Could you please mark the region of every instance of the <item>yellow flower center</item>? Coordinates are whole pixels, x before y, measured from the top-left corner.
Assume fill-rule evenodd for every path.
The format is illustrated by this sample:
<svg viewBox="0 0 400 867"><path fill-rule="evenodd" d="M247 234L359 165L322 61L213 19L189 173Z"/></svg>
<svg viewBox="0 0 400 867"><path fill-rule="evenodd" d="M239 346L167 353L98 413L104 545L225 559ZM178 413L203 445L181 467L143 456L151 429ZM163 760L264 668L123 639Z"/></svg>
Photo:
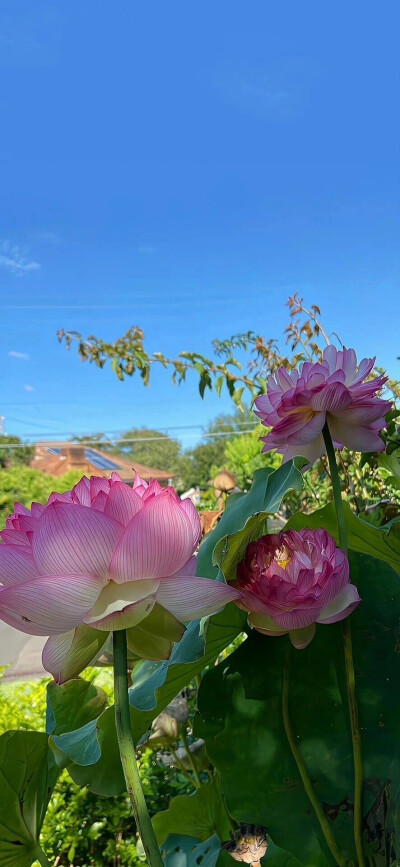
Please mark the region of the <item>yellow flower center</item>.
<svg viewBox="0 0 400 867"><path fill-rule="evenodd" d="M287 546L283 545L282 547L275 552L274 559L278 564L281 568L285 569L292 559L292 555Z"/></svg>

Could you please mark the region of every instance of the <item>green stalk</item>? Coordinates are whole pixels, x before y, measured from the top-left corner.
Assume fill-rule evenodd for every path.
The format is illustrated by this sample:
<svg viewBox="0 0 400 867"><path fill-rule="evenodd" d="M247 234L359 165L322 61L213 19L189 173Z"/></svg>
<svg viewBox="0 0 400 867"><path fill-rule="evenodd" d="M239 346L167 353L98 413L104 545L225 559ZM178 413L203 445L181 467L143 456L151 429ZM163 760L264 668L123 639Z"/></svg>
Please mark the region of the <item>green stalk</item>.
<svg viewBox="0 0 400 867"><path fill-rule="evenodd" d="M201 782L197 783L197 781L193 778L185 767L183 763L179 758L176 751L172 745L170 745L170 750L175 762L177 770L180 770L182 774L191 784L197 791L201 786Z"/></svg>
<svg viewBox="0 0 400 867"><path fill-rule="evenodd" d="M347 533L340 482L333 443L327 421L322 431L328 459L335 505L338 529L339 543L340 548L347 552L348 548Z"/></svg>
<svg viewBox="0 0 400 867"><path fill-rule="evenodd" d="M289 645L283 674L282 697L282 705L283 719L285 731L293 757L296 763L304 788L313 808L322 832L328 846L335 860L336 864L340 867L346 867L348 861L342 855L339 850L328 819L325 814L322 806L315 792L306 767L295 740L291 725L289 710L290 655L291 653L291 648Z"/></svg>
<svg viewBox="0 0 400 867"><path fill-rule="evenodd" d="M347 689L352 740L354 767L354 835L359 867L365 867L365 861L363 849L363 830L362 826L363 806L363 772L361 742L361 732L359 723L358 708L356 694L355 676L350 619L346 618L342 623ZM340 547L347 553L348 549L347 532L339 477L334 448L328 422L324 422L323 434L330 470L336 512Z"/></svg>
<svg viewBox="0 0 400 867"><path fill-rule="evenodd" d="M181 735L184 745L188 760L195 779L198 786L201 786L201 782L198 771L193 758L189 745L187 735L185 730L183 728Z"/></svg>
<svg viewBox="0 0 400 867"><path fill-rule="evenodd" d="M120 754L126 784L137 826L146 855L149 867L163 867L163 862L147 808L142 788L136 761L135 750L131 729L128 688L127 643L125 630L113 631L114 677L115 709L116 728Z"/></svg>
<svg viewBox="0 0 400 867"><path fill-rule="evenodd" d="M237 823L230 814L227 807L225 795L222 789L221 780L219 772L216 769L213 776L212 774L210 778L211 780L215 779L219 797L229 823L233 832L237 831L238 827Z"/></svg>

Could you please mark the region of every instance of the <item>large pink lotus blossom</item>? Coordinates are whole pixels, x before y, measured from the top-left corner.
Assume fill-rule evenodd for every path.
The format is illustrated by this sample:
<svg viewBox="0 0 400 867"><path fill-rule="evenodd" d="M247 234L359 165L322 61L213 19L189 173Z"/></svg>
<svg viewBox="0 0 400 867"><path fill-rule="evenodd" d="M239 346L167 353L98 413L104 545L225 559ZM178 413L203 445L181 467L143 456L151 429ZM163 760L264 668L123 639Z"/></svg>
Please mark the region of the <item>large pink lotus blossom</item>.
<svg viewBox="0 0 400 867"><path fill-rule="evenodd" d="M317 363L305 362L296 370L288 371L281 367L274 376L270 376L267 383L267 393L257 398L255 412L261 419L264 426L273 428L267 436L261 438L265 444L263 452L275 449L284 456L284 462L295 456L305 456L312 465L325 451L322 430L326 420L336 449L345 447L357 451L384 451L385 446L378 433L386 424L385 415L391 408L391 403L376 396L388 378L379 376L367 382L367 378L374 367L375 359L363 359L358 366L354 349L337 350L332 344L325 348L322 361Z"/></svg>
<svg viewBox="0 0 400 867"><path fill-rule="evenodd" d="M150 634L178 640L184 629L182 623L211 614L239 595L238 591L222 583L195 576L196 560L194 553L200 539L200 519L190 499L181 500L171 487L163 488L154 480L148 485L137 476L132 489L114 472L110 480L101 477L83 478L72 490L64 494L52 494L45 506L34 503L30 511L18 503L2 534L0 551L0 618L13 627L28 634L50 636L43 651L43 665L60 682L76 675L99 654L111 630L128 629L140 625L133 635L133 644L136 650L140 636L149 624Z"/></svg>
<svg viewBox="0 0 400 867"><path fill-rule="evenodd" d="M306 647L313 638L317 623L329 624L346 618L360 602L356 587L349 582L349 564L345 553L337 547L333 538L323 529L313 530L305 529L298 531L290 530L278 534L266 535L248 545L244 559L237 567L237 580L233 583L242 592L242 598L235 601L239 607L249 612L249 622L258 631L266 635L277 636L289 633L293 645L299 648Z"/></svg>

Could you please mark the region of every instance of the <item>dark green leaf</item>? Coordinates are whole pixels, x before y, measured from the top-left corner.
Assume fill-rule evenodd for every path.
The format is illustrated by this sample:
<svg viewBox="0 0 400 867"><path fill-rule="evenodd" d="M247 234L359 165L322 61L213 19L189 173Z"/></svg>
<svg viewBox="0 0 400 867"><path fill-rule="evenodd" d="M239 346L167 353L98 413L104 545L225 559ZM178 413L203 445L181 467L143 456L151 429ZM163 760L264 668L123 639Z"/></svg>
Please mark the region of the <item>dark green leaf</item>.
<svg viewBox="0 0 400 867"><path fill-rule="evenodd" d="M168 810L158 813L153 819L153 825L159 846L163 843L170 834L181 834L190 836L202 841L207 840L216 832L221 840L228 839L231 826L224 807L218 778L214 777L212 781L200 787L195 793L188 795L181 795L172 799Z"/></svg>
<svg viewBox="0 0 400 867"><path fill-rule="evenodd" d="M206 739L207 752L219 771L229 811L239 821L263 824L273 841L307 866L319 867L334 864L315 819L286 739L282 715L282 675L288 643L288 637L268 638L253 632L237 651L204 676L199 694L199 715L195 724L195 735ZM369 832L368 846L376 867L392 863L400 852L399 794L400 788L400 727L398 723L398 685L400 681L400 580L386 563L365 555L353 554L351 558L351 574L363 601L351 617L363 753L365 785L364 805ZM341 623L317 627L316 637L305 651L291 651L290 697L289 707L293 731L315 789L331 822L340 847L347 858L354 858L352 823L353 777Z"/></svg>
<svg viewBox="0 0 400 867"><path fill-rule="evenodd" d="M234 534L222 538L217 544L213 553L213 563L221 569L226 581L233 580L236 578L236 569L237 565L244 557L248 544L252 541L259 539L261 535L267 533L267 523L268 513L261 512L256 515L248 519L243 529Z"/></svg>
<svg viewBox="0 0 400 867"><path fill-rule="evenodd" d="M208 372L203 370L200 377L199 386L199 393L203 399L206 387L212 390L212 381L210 376Z"/></svg>

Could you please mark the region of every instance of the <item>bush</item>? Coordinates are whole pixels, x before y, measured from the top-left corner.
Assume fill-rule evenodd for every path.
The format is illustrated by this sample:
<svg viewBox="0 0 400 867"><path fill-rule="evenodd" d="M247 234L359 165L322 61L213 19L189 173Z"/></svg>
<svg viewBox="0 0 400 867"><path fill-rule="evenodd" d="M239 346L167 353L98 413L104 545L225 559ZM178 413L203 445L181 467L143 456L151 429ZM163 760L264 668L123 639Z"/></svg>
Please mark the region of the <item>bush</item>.
<svg viewBox="0 0 400 867"><path fill-rule="evenodd" d="M7 518L14 510L14 502L19 502L29 508L33 501L44 503L52 492L56 491L61 493L68 490L79 481L82 474L78 471L71 471L60 477L54 477L32 468L17 464L9 469L0 469L0 527L4 527Z"/></svg>

